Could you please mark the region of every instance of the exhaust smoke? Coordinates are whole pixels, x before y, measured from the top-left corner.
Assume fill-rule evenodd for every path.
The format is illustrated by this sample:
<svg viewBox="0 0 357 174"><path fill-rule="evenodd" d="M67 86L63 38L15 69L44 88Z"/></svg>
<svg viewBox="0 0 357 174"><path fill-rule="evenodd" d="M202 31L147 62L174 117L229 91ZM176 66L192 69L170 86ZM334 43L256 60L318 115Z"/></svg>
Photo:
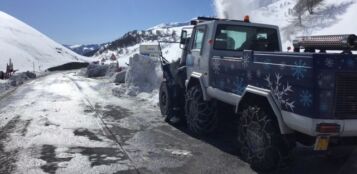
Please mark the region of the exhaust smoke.
<svg viewBox="0 0 357 174"><path fill-rule="evenodd" d="M262 4L261 0L214 0L214 4L216 12L216 15L220 18L233 19L242 20L245 15L250 15L252 10L259 8Z"/></svg>

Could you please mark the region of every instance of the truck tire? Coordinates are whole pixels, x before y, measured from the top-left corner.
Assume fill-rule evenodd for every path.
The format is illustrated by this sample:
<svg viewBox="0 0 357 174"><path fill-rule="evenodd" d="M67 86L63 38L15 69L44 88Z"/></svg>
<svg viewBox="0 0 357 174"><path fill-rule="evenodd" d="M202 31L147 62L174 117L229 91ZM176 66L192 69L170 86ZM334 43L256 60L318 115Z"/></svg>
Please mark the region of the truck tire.
<svg viewBox="0 0 357 174"><path fill-rule="evenodd" d="M238 130L238 142L240 153L242 159L250 164L252 168L258 171L268 172L276 170L285 165L289 162L291 156L290 155L292 148L291 144L288 141L280 132L276 119L269 107L262 105L264 106L247 106L243 109L239 119Z"/></svg>
<svg viewBox="0 0 357 174"><path fill-rule="evenodd" d="M167 83L164 81L163 81L160 86L159 95L159 104L161 113L166 122L170 121L168 119L172 117L174 113L173 108L172 95L174 94L170 94Z"/></svg>
<svg viewBox="0 0 357 174"><path fill-rule="evenodd" d="M188 129L197 135L205 135L211 133L217 128L218 122L217 114L215 112L214 104L211 102L204 101L203 96L202 89L198 86L194 86L190 88L189 88L187 92L186 91L185 102L185 113Z"/></svg>

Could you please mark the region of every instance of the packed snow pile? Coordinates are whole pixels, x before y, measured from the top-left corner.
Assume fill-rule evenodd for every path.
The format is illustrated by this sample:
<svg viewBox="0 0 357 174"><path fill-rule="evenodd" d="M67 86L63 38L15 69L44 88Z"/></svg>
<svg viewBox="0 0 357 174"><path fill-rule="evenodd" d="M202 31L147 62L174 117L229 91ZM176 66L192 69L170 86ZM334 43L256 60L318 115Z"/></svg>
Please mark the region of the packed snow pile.
<svg viewBox="0 0 357 174"><path fill-rule="evenodd" d="M160 85L162 78L162 72L161 68L160 63L157 59L151 58L147 56L136 54L130 59L128 68L126 74L125 80L125 84L118 87L113 90L114 95L119 96L124 94L132 96L136 96L141 93L150 93L158 89Z"/></svg>
<svg viewBox="0 0 357 174"><path fill-rule="evenodd" d="M111 79L112 81L113 82L117 84L120 84L125 83L125 79L127 71L128 70L125 69L121 70L121 71L114 74Z"/></svg>
<svg viewBox="0 0 357 174"><path fill-rule="evenodd" d="M10 77L9 79L5 80L0 80L0 97L1 95L1 94L13 88L13 87L17 87L17 86L21 85L27 81L33 79L35 79L37 75L34 73L28 71L26 72L18 73Z"/></svg>
<svg viewBox="0 0 357 174"><path fill-rule="evenodd" d="M113 63L114 64L99 65L101 64L90 64L87 68L86 75L91 78L107 76L108 77L112 77L115 73L119 71L119 68L117 64Z"/></svg>
<svg viewBox="0 0 357 174"><path fill-rule="evenodd" d="M159 61L149 57L137 54L135 55L130 60L129 67L127 71L125 82L127 85L132 86L136 86L142 91L148 92L158 88L160 85L162 78L162 72Z"/></svg>
<svg viewBox="0 0 357 174"><path fill-rule="evenodd" d="M4 92L8 91L11 87L11 86L8 80L1 80L0 78L0 97Z"/></svg>
<svg viewBox="0 0 357 174"><path fill-rule="evenodd" d="M298 11L296 7L298 0L215 0L215 6L217 15L222 18L238 19L239 20L243 19L243 15L250 15L252 22L262 23L276 25L280 26L283 46L284 50L288 46L292 46L291 41L298 36L322 35L345 34L357 34L357 24L354 19L357 15L357 0L322 0L311 10L306 10Z"/></svg>
<svg viewBox="0 0 357 174"><path fill-rule="evenodd" d="M44 71L49 68L71 62L80 62L88 60L88 58L85 58L77 54L52 40L46 36L35 29L15 18L5 13L0 11L0 50L1 54L0 59L0 70L4 70L6 67L6 62L11 58L13 62L15 69L22 72L29 71Z"/></svg>
<svg viewBox="0 0 357 174"><path fill-rule="evenodd" d="M28 71L26 72L19 73L15 75L10 77L9 79L10 85L16 87L14 86L18 86L22 84L26 81L31 79L35 79L36 78L36 74L35 74L31 72Z"/></svg>

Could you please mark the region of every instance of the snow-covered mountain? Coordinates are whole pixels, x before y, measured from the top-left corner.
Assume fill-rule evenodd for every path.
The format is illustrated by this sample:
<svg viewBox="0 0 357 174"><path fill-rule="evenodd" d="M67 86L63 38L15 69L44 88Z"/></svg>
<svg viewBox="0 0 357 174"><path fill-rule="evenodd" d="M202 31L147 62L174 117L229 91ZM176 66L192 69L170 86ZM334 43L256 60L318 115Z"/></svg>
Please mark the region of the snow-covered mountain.
<svg viewBox="0 0 357 174"><path fill-rule="evenodd" d="M84 56L89 57L93 56L99 49L102 46L106 44L78 44L76 45L63 45L66 47L70 49L76 53Z"/></svg>
<svg viewBox="0 0 357 174"><path fill-rule="evenodd" d="M282 40L284 47L291 46L291 42L296 36L307 35L356 34L357 34L357 24L355 21L357 14L357 0L324 0L314 8L314 13L311 14L307 11L302 14L302 23L298 22L298 18L294 10L294 6L297 4L298 0L215 0L215 5L218 16L223 18L242 19L244 15L250 15L252 22L265 23L279 26L281 31Z"/></svg>
<svg viewBox="0 0 357 174"><path fill-rule="evenodd" d="M54 41L30 26L15 18L5 13L0 11L0 70L4 71L6 69L6 65L10 58L11 58L14 65L14 69L21 71L43 71L51 67L61 65L70 62L77 62L86 60L84 57L79 55L59 44Z"/></svg>
<svg viewBox="0 0 357 174"><path fill-rule="evenodd" d="M110 63L110 59L112 55L116 56L119 62L120 66L126 66L129 62L129 58L138 53L139 51L140 44L153 44L157 45L159 43L156 41L165 41L161 43L163 55L170 61L179 59L182 50L181 50L178 43L165 43L166 41L171 42L178 42L180 38L182 28L188 25L190 23L186 22L187 23L177 23L161 24L148 29L140 31L136 30L128 32L120 38L114 41L102 46L99 50L94 56L98 61L104 60L108 63Z"/></svg>
<svg viewBox="0 0 357 174"><path fill-rule="evenodd" d="M166 28L181 27L189 25L189 22L180 22L182 23L178 22L173 22L171 23L163 23L153 27L149 28L148 30L162 29Z"/></svg>

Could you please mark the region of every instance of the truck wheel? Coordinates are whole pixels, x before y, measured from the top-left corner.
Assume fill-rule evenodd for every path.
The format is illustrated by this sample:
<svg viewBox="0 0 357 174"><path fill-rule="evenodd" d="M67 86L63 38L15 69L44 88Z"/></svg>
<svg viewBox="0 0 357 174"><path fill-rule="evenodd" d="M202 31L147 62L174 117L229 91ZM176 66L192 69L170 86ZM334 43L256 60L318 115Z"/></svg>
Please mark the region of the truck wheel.
<svg viewBox="0 0 357 174"><path fill-rule="evenodd" d="M204 101L203 96L203 94L200 87L198 86L194 86L187 90L185 101L185 112L187 124L188 128L194 133L198 135L204 135L212 132L216 129L218 122L218 120L213 103L211 102Z"/></svg>
<svg viewBox="0 0 357 174"><path fill-rule="evenodd" d="M160 86L159 97L159 101L160 109L161 113L165 120L166 121L168 121L169 120L167 119L172 117L174 113L173 111L172 94L169 93L169 90L166 82L163 81Z"/></svg>
<svg viewBox="0 0 357 174"><path fill-rule="evenodd" d="M238 130L238 142L240 150L241 158L249 163L253 169L266 172L272 171L284 165L289 161L290 157L291 147L290 145L280 132L279 128L273 113L269 112L270 108L255 106L256 107L248 106L243 110L239 119Z"/></svg>

